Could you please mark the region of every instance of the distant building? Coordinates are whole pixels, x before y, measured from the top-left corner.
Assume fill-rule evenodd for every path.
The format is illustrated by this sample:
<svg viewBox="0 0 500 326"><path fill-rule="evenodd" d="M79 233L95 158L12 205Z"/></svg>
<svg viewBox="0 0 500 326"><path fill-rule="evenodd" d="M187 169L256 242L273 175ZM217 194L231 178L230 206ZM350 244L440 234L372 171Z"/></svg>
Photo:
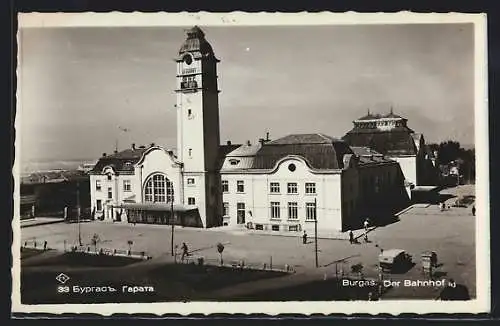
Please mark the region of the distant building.
<svg viewBox="0 0 500 326"><path fill-rule="evenodd" d="M395 114L391 108L390 113L383 115L370 113L358 119L353 121L354 127L342 138L351 146L360 146L370 148L398 162L401 166L405 179L406 185L432 185L436 183L436 169L432 154L427 150L423 135L415 132L407 126L407 119Z"/></svg>
<svg viewBox="0 0 500 326"><path fill-rule="evenodd" d="M194 27L187 32L187 38L180 48L177 59L177 104L177 154L156 145L129 148L117 153L102 156L90 173L90 188L92 209L100 219L135 223L179 224L191 226L208 227L225 225L281 231L299 231L313 228L316 219L320 228L338 230L361 226L363 220L369 217L375 222L379 218L389 217L407 203L408 197L404 187L404 178L399 164L374 150L358 145L352 148L344 141L319 133L289 135L275 140L262 139L256 144L234 145L230 143L222 146L220 141L217 72L216 66L219 62L200 28Z"/></svg>

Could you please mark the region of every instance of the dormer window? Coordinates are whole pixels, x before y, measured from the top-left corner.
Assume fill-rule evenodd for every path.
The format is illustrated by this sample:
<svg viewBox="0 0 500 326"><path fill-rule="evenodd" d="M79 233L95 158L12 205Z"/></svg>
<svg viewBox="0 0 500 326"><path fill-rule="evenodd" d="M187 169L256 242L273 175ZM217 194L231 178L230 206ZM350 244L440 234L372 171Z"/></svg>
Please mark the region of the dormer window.
<svg viewBox="0 0 500 326"><path fill-rule="evenodd" d="M111 174L107 174L107 180L110 181L112 180L112 175Z"/></svg>
<svg viewBox="0 0 500 326"><path fill-rule="evenodd" d="M230 165L237 165L240 161L236 159L230 159L229 161Z"/></svg>

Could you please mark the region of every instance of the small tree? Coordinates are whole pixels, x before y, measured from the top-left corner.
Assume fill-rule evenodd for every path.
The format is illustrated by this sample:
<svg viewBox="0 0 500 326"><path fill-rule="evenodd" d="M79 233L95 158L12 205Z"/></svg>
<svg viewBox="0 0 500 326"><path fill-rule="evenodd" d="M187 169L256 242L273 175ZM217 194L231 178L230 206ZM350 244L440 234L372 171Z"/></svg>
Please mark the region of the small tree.
<svg viewBox="0 0 500 326"><path fill-rule="evenodd" d="M222 254L224 250L224 245L222 243L218 243L217 246L217 250L220 256L220 264L223 265L223 261Z"/></svg>
<svg viewBox="0 0 500 326"><path fill-rule="evenodd" d="M99 235L95 233L92 238L91 241L92 245L93 245L96 252L97 252L97 246L100 241L100 239Z"/></svg>

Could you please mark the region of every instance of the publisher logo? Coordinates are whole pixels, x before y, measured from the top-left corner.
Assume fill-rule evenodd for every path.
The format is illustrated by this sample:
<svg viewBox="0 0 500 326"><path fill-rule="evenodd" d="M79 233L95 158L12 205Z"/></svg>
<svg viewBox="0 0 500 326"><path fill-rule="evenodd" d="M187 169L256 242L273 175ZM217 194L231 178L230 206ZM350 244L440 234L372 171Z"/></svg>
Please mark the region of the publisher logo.
<svg viewBox="0 0 500 326"><path fill-rule="evenodd" d="M56 280L62 284L65 284L70 278L70 277L63 273L60 273L56 278Z"/></svg>

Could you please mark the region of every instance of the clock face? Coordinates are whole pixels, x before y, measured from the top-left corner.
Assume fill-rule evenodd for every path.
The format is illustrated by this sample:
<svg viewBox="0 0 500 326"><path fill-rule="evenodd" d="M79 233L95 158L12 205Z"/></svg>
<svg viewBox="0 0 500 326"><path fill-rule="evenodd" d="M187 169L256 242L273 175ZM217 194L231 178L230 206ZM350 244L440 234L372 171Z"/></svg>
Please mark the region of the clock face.
<svg viewBox="0 0 500 326"><path fill-rule="evenodd" d="M186 55L183 57L183 61L188 65L190 65L192 62L192 57L190 55Z"/></svg>

